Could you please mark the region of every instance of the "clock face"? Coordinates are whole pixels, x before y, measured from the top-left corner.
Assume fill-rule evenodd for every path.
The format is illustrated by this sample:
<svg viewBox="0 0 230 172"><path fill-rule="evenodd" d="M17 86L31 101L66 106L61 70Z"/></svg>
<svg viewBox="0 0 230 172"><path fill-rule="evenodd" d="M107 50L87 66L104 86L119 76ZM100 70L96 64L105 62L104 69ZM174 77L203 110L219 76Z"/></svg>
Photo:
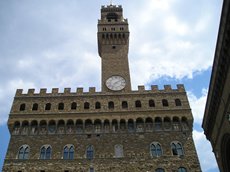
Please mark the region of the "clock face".
<svg viewBox="0 0 230 172"><path fill-rule="evenodd" d="M125 87L126 83L124 78L120 76L111 76L111 77L107 79L105 85L106 83L106 85L110 90L117 91L121 90Z"/></svg>

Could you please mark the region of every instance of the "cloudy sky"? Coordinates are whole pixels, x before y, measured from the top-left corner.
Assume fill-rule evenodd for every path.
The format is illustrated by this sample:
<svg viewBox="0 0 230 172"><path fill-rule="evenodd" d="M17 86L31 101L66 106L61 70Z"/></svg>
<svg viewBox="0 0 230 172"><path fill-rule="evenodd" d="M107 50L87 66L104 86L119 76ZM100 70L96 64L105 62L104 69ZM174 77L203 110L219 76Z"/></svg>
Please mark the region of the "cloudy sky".
<svg viewBox="0 0 230 172"><path fill-rule="evenodd" d="M83 87L87 91L89 86L95 86L100 92L100 58L97 52L97 21L100 17L100 6L110 4L109 0L70 0L66 1L60 0L0 0L0 80L0 130L1 136L0 159L0 167L2 165L9 139L9 135L6 123L15 92L17 88L27 89L34 87L37 91L41 88L60 88L71 87L69 88ZM194 130L193 135L203 172L218 172L217 165L210 144L206 140L201 126L207 94L221 12L222 0L194 0L190 1L180 0L113 0L114 4L123 6L125 18L128 18L130 30L130 43L129 56L130 68L133 90L137 89L137 85L146 85L146 87L157 84L161 89L166 84L171 84L174 89L179 82L185 84L194 116Z"/></svg>

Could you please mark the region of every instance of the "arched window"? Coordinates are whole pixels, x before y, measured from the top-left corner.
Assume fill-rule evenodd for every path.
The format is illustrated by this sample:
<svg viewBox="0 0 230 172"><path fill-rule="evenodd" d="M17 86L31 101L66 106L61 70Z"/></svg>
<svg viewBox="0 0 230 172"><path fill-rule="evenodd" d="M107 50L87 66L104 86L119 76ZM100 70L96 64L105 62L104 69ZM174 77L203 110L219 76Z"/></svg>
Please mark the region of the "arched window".
<svg viewBox="0 0 230 172"><path fill-rule="evenodd" d="M77 133L82 133L83 131L83 121L79 119L76 121L76 127Z"/></svg>
<svg viewBox="0 0 230 172"><path fill-rule="evenodd" d="M76 102L72 102L71 105L71 110L76 110L77 108L77 103Z"/></svg>
<svg viewBox="0 0 230 172"><path fill-rule="evenodd" d="M150 153L152 157L158 157L162 155L162 149L160 144L156 142L152 143L151 142L150 149Z"/></svg>
<svg viewBox="0 0 230 172"><path fill-rule="evenodd" d="M135 130L134 125L134 121L131 119L129 119L128 122L128 131L130 132L134 132Z"/></svg>
<svg viewBox="0 0 230 172"><path fill-rule="evenodd" d="M166 130L170 130L171 128L171 119L169 117L165 117L164 120L164 129Z"/></svg>
<svg viewBox="0 0 230 172"><path fill-rule="evenodd" d="M20 111L24 111L26 107L26 105L24 103L20 105Z"/></svg>
<svg viewBox="0 0 230 172"><path fill-rule="evenodd" d="M155 130L157 131L162 130L162 119L160 117L156 117L155 120Z"/></svg>
<svg viewBox="0 0 230 172"><path fill-rule="evenodd" d="M161 168L158 168L154 171L157 172L165 172L165 170Z"/></svg>
<svg viewBox="0 0 230 172"><path fill-rule="evenodd" d="M37 111L38 109L38 104L36 103L34 103L32 107L33 112L34 111Z"/></svg>
<svg viewBox="0 0 230 172"><path fill-rule="evenodd" d="M34 121L31 122L31 134L37 134L38 130L38 122L34 120Z"/></svg>
<svg viewBox="0 0 230 172"><path fill-rule="evenodd" d="M175 99L175 105L177 106L181 106L182 104L181 105L181 100L179 99Z"/></svg>
<svg viewBox="0 0 230 172"><path fill-rule="evenodd" d="M67 145L64 147L63 154L63 159L68 160L69 159L70 160L74 159L74 146L72 145Z"/></svg>
<svg viewBox="0 0 230 172"><path fill-rule="evenodd" d="M58 106L58 110L64 110L64 103L59 103Z"/></svg>
<svg viewBox="0 0 230 172"><path fill-rule="evenodd" d="M47 103L45 106L45 110L51 110L51 103Z"/></svg>
<svg viewBox="0 0 230 172"><path fill-rule="evenodd" d="M136 123L136 131L139 132L143 132L144 130L144 122L142 118L137 118Z"/></svg>
<svg viewBox="0 0 230 172"><path fill-rule="evenodd" d="M108 108L110 109L114 109L114 102L110 101L108 104Z"/></svg>
<svg viewBox="0 0 230 172"><path fill-rule="evenodd" d="M148 131L152 131L153 129L153 122L152 118L146 118L145 123L145 130Z"/></svg>
<svg viewBox="0 0 230 172"><path fill-rule="evenodd" d="M94 168L92 167L90 167L89 170L89 172L94 172Z"/></svg>
<svg viewBox="0 0 230 172"><path fill-rule="evenodd" d="M18 159L24 160L22 159L28 159L29 158L29 154L30 150L28 145L24 145L20 147L19 150L18 155Z"/></svg>
<svg viewBox="0 0 230 172"><path fill-rule="evenodd" d="M95 109L101 109L101 105L100 102L96 102L95 105Z"/></svg>
<svg viewBox="0 0 230 172"><path fill-rule="evenodd" d="M52 150L50 145L46 145L42 146L42 147L40 151L40 159L51 159L51 152Z"/></svg>
<svg viewBox="0 0 230 172"><path fill-rule="evenodd" d="M115 157L118 158L124 157L123 152L123 145L117 144L119 145L115 145L114 149L115 147Z"/></svg>
<svg viewBox="0 0 230 172"><path fill-rule="evenodd" d="M162 105L165 106L169 106L168 101L169 100L163 99L162 101Z"/></svg>
<svg viewBox="0 0 230 172"><path fill-rule="evenodd" d="M95 133L100 133L102 129L102 127L101 120L97 119L94 121Z"/></svg>
<svg viewBox="0 0 230 172"><path fill-rule="evenodd" d="M48 131L50 134L54 134L56 131L56 122L54 120L50 120L52 121L49 121L48 127Z"/></svg>
<svg viewBox="0 0 230 172"><path fill-rule="evenodd" d="M149 107L155 107L155 104L154 100L150 99L152 100L149 100Z"/></svg>
<svg viewBox="0 0 230 172"><path fill-rule="evenodd" d="M138 100L136 101L135 102L135 107L140 108L141 106L141 102L142 101Z"/></svg>
<svg viewBox="0 0 230 172"><path fill-rule="evenodd" d="M84 105L84 109L89 109L90 105L88 102L85 102Z"/></svg>
<svg viewBox="0 0 230 172"><path fill-rule="evenodd" d="M187 172L186 168L182 167L180 167L179 169L178 167L178 172Z"/></svg>
<svg viewBox="0 0 230 172"><path fill-rule="evenodd" d="M116 119L112 120L112 128L113 132L117 132L118 128L118 123Z"/></svg>
<svg viewBox="0 0 230 172"><path fill-rule="evenodd" d="M29 122L27 121L23 121L22 124L21 130L21 134L25 135L28 134L29 124Z"/></svg>
<svg viewBox="0 0 230 172"><path fill-rule="evenodd" d="M86 150L86 158L90 160L92 160L94 157L94 149L92 145L89 145Z"/></svg>
<svg viewBox="0 0 230 172"><path fill-rule="evenodd" d="M128 108L128 104L127 101L122 101L122 108L124 109Z"/></svg>
<svg viewBox="0 0 230 172"><path fill-rule="evenodd" d="M171 142L171 148L173 156L174 155L178 155L179 156L184 155L183 149L181 143L177 142L173 142L172 144Z"/></svg>

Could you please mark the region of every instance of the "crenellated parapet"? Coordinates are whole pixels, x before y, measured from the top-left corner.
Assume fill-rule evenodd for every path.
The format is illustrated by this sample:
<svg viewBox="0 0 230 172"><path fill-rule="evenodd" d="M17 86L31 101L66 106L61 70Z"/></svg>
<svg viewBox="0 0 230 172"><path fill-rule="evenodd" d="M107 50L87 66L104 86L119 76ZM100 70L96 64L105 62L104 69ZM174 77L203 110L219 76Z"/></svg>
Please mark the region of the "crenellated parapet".
<svg viewBox="0 0 230 172"><path fill-rule="evenodd" d="M47 92L47 89L45 88L41 88L39 92L36 92L35 89L29 89L28 88L27 93L23 93L24 90L22 89L17 89L15 97L26 96L42 96L40 97L49 96L61 96L88 95L103 95L107 94L109 95L111 93L97 92L95 87L89 87L88 91L84 91L84 88L80 87L73 91L72 92L71 88L64 88L64 91L59 91L59 88L52 88L51 92ZM148 93L180 93L185 92L185 89L183 84L178 84L176 89L174 89L170 86L172 85L164 85L164 89L159 89L157 85L153 85L152 84L151 89L146 89L144 85L142 85L138 86L138 90L136 90L126 93L114 92L113 95L117 95L124 94L129 95L129 94Z"/></svg>

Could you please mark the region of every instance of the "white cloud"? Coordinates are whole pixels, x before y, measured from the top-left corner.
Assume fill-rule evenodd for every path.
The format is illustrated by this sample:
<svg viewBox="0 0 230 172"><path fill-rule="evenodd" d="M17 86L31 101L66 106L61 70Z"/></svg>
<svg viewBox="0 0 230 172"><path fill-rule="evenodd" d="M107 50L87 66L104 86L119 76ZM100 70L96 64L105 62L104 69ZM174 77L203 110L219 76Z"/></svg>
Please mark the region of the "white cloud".
<svg viewBox="0 0 230 172"><path fill-rule="evenodd" d="M196 97L192 92L188 92L188 96L191 108L192 108L192 112L194 117L194 122L200 125L202 124L203 117L204 113L208 91L207 89L202 89L202 96L200 97Z"/></svg>
<svg viewBox="0 0 230 172"><path fill-rule="evenodd" d="M216 160L214 155L212 151L211 152L212 148L209 141L208 140L207 141L203 132L201 132L194 130L193 132L193 136L197 151L200 162L202 169L202 171L207 172L207 171L215 169L217 171L215 172L219 172L218 171L216 163Z"/></svg>

